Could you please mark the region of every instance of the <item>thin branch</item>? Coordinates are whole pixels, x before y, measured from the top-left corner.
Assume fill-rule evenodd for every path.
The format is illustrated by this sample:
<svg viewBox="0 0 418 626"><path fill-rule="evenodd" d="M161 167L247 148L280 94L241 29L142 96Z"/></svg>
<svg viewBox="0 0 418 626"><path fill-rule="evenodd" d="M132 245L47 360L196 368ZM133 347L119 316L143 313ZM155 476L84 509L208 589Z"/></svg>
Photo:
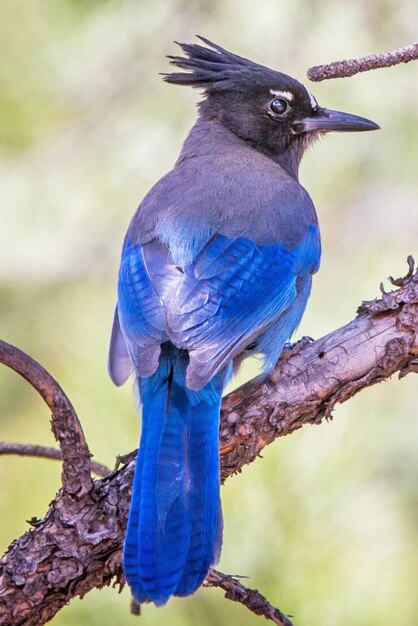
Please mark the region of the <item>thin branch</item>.
<svg viewBox="0 0 418 626"><path fill-rule="evenodd" d="M16 443L0 442L0 455L13 455L37 457L59 460L62 461L62 453L59 449L41 445L23 444ZM105 466L97 462L91 461L91 467L93 472L97 475L103 478L109 474L111 470Z"/></svg>
<svg viewBox="0 0 418 626"><path fill-rule="evenodd" d="M50 374L38 363L22 351L0 339L0 362L9 367L28 381L42 397L52 412L51 423L52 431L60 447L63 457L62 484L67 494L74 495L91 491L91 457L80 422L70 401L60 386Z"/></svg>
<svg viewBox="0 0 418 626"><path fill-rule="evenodd" d="M362 390L386 379L397 371L400 377L418 370L418 276L416 272L401 280L395 279L399 288L389 294L383 290L381 298L362 303L355 320L313 343L301 342L286 350L269 378L263 383L253 381L224 398L220 429L221 469L223 481L257 458L263 448L276 438L290 433L306 424L317 424L330 416L335 405L345 401ZM63 489L58 493L44 519L38 522L35 528L13 542L0 562L0 626L40 626L50 619L72 598L112 583L123 585L125 581L121 567L121 551L127 518L134 465L132 461L121 469L92 484L91 491L68 503Z"/></svg>
<svg viewBox="0 0 418 626"><path fill-rule="evenodd" d="M216 570L212 570L206 579L205 586L209 586L222 588L225 592L225 598L242 604L255 614L260 616L264 616L267 620L271 620L278 626L293 626L289 618L278 609L272 606L265 597L256 590L250 589L246 587L235 577L224 574Z"/></svg>
<svg viewBox="0 0 418 626"><path fill-rule="evenodd" d="M329 79L349 77L359 73L381 68L387 68L402 63L406 63L418 59L418 42L401 48L377 54L365 56L357 59L344 60L328 64L311 67L307 72L307 76L311 81L318 82Z"/></svg>

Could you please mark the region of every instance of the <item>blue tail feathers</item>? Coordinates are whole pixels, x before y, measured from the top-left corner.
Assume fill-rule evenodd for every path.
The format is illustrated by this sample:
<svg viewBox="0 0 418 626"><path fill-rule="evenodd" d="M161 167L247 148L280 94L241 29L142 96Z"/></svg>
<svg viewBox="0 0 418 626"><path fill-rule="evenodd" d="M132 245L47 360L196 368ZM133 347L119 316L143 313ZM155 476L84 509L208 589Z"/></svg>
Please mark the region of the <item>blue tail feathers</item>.
<svg viewBox="0 0 418 626"><path fill-rule="evenodd" d="M219 494L219 461L218 444L219 412L225 374L219 374L199 392L189 390L185 385L186 355L171 346L164 346L157 371L151 377L139 379L138 383L143 407L140 449L133 484L131 502L123 554L124 571L134 596L139 602L150 601L163 606L172 595L190 595L201 585L211 565L218 560L222 539L222 518Z"/></svg>

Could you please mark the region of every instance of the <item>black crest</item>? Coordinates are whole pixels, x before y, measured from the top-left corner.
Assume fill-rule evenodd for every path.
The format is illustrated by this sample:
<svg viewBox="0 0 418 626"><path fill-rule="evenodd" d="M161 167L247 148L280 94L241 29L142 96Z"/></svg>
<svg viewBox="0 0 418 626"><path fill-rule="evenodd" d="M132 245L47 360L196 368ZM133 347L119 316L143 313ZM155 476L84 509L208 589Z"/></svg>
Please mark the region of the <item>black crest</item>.
<svg viewBox="0 0 418 626"><path fill-rule="evenodd" d="M171 64L188 72L176 72L168 74L163 74L165 82L202 88L208 91L214 91L227 89L238 80L254 80L266 78L266 73L273 75L276 79L284 75L232 53L203 37L197 36L207 47L197 44L188 44L175 42L180 46L186 56L168 56Z"/></svg>

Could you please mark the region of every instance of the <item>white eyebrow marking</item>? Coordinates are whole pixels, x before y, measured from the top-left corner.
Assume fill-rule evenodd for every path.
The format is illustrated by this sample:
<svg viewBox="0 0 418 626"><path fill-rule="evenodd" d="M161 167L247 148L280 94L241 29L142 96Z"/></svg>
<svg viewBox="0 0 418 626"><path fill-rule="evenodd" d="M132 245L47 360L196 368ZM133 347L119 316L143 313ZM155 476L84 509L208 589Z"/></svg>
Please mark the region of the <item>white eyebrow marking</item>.
<svg viewBox="0 0 418 626"><path fill-rule="evenodd" d="M316 100L309 90L307 88L306 91L308 95L312 109L314 109L318 108L318 104Z"/></svg>
<svg viewBox="0 0 418 626"><path fill-rule="evenodd" d="M278 97L282 97L290 101L292 101L294 98L294 94L288 91L283 91L270 89L270 94Z"/></svg>

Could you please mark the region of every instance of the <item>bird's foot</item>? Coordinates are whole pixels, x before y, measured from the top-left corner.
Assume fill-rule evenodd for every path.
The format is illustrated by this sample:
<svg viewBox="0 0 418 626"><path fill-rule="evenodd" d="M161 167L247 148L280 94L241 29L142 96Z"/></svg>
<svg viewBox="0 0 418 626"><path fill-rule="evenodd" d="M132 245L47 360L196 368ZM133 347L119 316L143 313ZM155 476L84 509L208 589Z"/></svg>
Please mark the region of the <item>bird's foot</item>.
<svg viewBox="0 0 418 626"><path fill-rule="evenodd" d="M311 336L304 336L295 342L289 342L284 345L284 350L291 350L294 354L294 352L298 352L305 347L315 341Z"/></svg>

